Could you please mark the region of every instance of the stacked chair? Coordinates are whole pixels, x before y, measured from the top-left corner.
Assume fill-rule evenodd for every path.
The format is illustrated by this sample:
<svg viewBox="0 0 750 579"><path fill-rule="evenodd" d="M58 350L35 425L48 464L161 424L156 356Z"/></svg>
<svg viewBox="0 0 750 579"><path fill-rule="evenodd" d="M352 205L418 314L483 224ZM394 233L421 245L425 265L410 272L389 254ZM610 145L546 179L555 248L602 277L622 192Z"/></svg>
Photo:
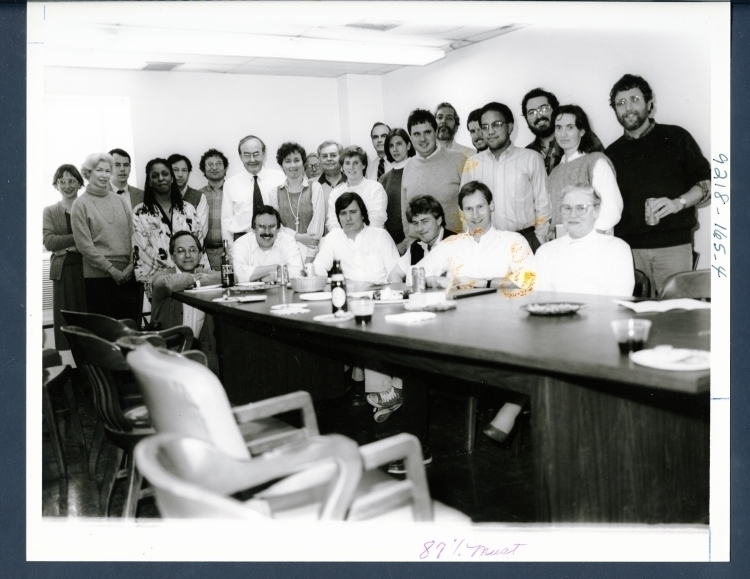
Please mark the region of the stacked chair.
<svg viewBox="0 0 750 579"><path fill-rule="evenodd" d="M340 435L319 436L312 400L306 392L293 393L232 409L220 381L200 362L145 343L128 354L127 360L139 385L158 435L145 438L137 444L135 452L138 469L153 487L159 511L166 518L206 518L358 520L366 519L469 522L469 517L430 499L418 438L404 433L360 447L353 441ZM292 433L256 432L256 437L248 444L247 424L261 424L272 416L293 410L303 413L303 426ZM377 468L404 458L407 471L405 480L396 480Z"/></svg>
<svg viewBox="0 0 750 579"><path fill-rule="evenodd" d="M666 279L659 299L693 298L706 301L710 301L711 297L711 274L710 270L700 270L696 271L689 271L677 273L670 276Z"/></svg>

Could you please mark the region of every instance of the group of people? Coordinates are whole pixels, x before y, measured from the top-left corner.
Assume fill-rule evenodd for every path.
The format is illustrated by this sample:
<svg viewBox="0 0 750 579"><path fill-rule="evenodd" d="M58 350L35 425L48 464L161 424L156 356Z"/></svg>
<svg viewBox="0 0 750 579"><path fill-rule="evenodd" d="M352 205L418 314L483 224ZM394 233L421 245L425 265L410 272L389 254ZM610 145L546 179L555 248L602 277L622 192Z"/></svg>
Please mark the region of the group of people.
<svg viewBox="0 0 750 579"><path fill-rule="evenodd" d="M168 297L173 291L216 281L224 242L228 245L238 282L274 278L277 264L301 267L312 262L318 275L326 273L337 259L347 279L377 283L410 280L412 265L424 266L430 287L476 286L621 295L633 293L634 268L647 274L656 295L669 275L692 268L692 231L698 222L694 206L710 202L710 166L691 135L681 127L657 124L652 117L654 97L647 80L627 73L612 86L608 101L625 133L605 149L595 134L584 111L577 105L560 105L554 94L539 87L526 93L520 110L535 138L525 149L511 143L515 116L507 105L493 101L468 114L467 125L474 149L455 142L460 116L450 103L412 111L402 129L375 122L370 135L375 154L369 156L362 147L327 140L309 153L299 143L284 142L275 154L280 171L266 166L266 144L253 134L239 141L238 154L244 170L227 179L228 159L220 150L208 149L198 164L208 183L199 191L188 186L192 162L180 153L147 162L144 191L128 185L131 158L122 148L88 156L79 172L72 164L59 167L52 182L63 198L44 212L44 245L53 255L49 274L53 280L57 331L60 307L140 320L144 291L152 301L152 319L167 324L190 323L201 342L210 341L202 315ZM508 434L518 410L510 406L491 424L498 432ZM370 391L377 403L398 398L389 379ZM647 199L654 219L645 221ZM85 193L77 195L86 178Z"/></svg>

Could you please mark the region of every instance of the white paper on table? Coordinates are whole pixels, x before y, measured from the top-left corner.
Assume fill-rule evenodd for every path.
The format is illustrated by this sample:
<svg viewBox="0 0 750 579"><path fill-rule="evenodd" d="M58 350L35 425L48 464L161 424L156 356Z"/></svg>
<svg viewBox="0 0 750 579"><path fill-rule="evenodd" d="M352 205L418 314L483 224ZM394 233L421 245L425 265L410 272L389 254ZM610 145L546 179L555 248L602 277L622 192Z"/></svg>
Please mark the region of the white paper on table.
<svg viewBox="0 0 750 579"><path fill-rule="evenodd" d="M682 298L678 299L674 299L658 301L652 301L634 302L619 300L613 300L614 303L630 309L637 313L664 312L676 309L692 310L697 309L710 309L711 305L710 303L688 298Z"/></svg>
<svg viewBox="0 0 750 579"><path fill-rule="evenodd" d="M385 321L389 323L408 324L416 323L432 319L436 317L436 314L431 312L408 312L408 313L385 315Z"/></svg>

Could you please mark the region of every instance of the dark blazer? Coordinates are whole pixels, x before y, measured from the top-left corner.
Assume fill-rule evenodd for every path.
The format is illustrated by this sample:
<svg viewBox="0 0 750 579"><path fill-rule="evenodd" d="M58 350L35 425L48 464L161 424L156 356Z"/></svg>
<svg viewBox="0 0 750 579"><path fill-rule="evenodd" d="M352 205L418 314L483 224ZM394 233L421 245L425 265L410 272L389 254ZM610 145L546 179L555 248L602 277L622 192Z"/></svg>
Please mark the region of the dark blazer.
<svg viewBox="0 0 750 579"><path fill-rule="evenodd" d="M415 241L410 247L411 265L413 266L415 265L424 258L425 254L423 247ZM457 234L447 229L444 229L443 240L456 235Z"/></svg>
<svg viewBox="0 0 750 579"><path fill-rule="evenodd" d="M131 207L131 211L133 211L137 205L143 202L144 195L144 191L128 184L128 189L129 197L128 201ZM109 190L117 194L117 189L112 185L111 180L108 184Z"/></svg>
<svg viewBox="0 0 750 579"><path fill-rule="evenodd" d="M57 204L43 208L43 243L46 250L54 253L50 260L50 271L49 279L54 280L60 280L64 262L68 254L67 248L76 246L72 233L68 233L65 215L65 209L59 201Z"/></svg>

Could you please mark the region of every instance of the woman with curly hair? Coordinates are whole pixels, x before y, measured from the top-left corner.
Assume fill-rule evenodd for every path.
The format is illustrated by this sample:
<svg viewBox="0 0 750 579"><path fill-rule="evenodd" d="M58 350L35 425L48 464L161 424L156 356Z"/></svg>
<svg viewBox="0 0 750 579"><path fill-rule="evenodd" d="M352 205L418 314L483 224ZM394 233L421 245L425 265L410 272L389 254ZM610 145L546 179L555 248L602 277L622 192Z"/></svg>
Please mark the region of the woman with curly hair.
<svg viewBox="0 0 750 579"><path fill-rule="evenodd" d="M191 204L183 202L171 165L165 159L157 158L148 162L146 166L146 180L143 202L134 208L133 248L136 279L150 288L150 284L155 274L160 271L174 266L169 253L169 242L174 232L181 231L188 231L194 234L202 244L200 223L195 209ZM205 269L210 269L206 256L202 253L201 264Z"/></svg>

